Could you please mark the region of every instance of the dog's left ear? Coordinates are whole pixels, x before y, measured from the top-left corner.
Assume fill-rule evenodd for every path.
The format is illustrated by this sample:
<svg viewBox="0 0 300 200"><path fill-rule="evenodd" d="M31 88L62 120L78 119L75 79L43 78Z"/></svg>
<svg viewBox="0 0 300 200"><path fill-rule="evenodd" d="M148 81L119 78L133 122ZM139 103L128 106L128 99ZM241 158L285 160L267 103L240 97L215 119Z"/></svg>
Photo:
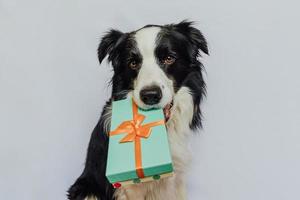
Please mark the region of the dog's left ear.
<svg viewBox="0 0 300 200"><path fill-rule="evenodd" d="M181 22L175 25L177 30L177 31L186 36L191 43L196 46L197 49L202 51L203 52L208 55L209 53L206 40L201 32L197 29L193 27L194 22L184 20L184 21ZM197 54L198 56L198 53Z"/></svg>
<svg viewBox="0 0 300 200"><path fill-rule="evenodd" d="M106 55L110 55L113 50L117 45L121 38L121 37L125 34L120 31L112 29L106 33L102 38L98 48L98 57L100 64L106 56Z"/></svg>

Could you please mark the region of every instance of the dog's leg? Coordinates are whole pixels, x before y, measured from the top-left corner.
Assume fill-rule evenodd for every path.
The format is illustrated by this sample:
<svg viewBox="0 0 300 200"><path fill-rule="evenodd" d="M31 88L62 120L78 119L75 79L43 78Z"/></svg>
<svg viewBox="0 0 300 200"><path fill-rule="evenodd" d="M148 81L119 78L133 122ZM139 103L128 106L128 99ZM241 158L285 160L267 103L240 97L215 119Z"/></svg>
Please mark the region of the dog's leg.
<svg viewBox="0 0 300 200"><path fill-rule="evenodd" d="M176 183L176 187L177 199L180 200L186 200L187 198L186 185L184 179L183 181L183 177L181 177L177 179Z"/></svg>
<svg viewBox="0 0 300 200"><path fill-rule="evenodd" d="M133 199L138 200L144 200L145 198L146 192L145 188L146 189L143 185L132 185L126 188L126 192L128 199L129 200Z"/></svg>
<svg viewBox="0 0 300 200"><path fill-rule="evenodd" d="M145 184L141 183L143 184L134 185L124 186L123 188L117 189L115 193L116 199L117 200L145 200L146 190Z"/></svg>
<svg viewBox="0 0 300 200"><path fill-rule="evenodd" d="M89 196L84 199L85 200L102 200L97 198L98 197L93 196Z"/></svg>
<svg viewBox="0 0 300 200"><path fill-rule="evenodd" d="M102 113L102 115L91 136L84 170L80 177L76 181L70 188L68 191L68 198L71 200L97 200L112 200L114 190L109 182L105 176L105 172L106 164L108 143L107 128L107 124L106 123L109 118L110 110L110 105L108 102Z"/></svg>
<svg viewBox="0 0 300 200"><path fill-rule="evenodd" d="M181 200L178 196L176 189L176 175L172 176L174 177L170 177L162 179L158 181L145 183L147 189L147 193L145 197L145 200Z"/></svg>

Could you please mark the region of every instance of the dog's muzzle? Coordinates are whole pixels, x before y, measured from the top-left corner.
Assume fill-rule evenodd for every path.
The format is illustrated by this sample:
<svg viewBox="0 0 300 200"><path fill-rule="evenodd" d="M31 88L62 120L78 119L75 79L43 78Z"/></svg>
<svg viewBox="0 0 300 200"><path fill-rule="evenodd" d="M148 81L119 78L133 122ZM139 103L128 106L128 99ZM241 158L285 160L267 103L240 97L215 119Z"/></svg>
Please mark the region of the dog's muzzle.
<svg viewBox="0 0 300 200"><path fill-rule="evenodd" d="M154 85L152 86L148 86L143 88L140 92L140 98L142 102L146 105L150 106L154 106L160 103L161 100L163 95L162 92L161 88L158 86ZM170 103L168 103L163 109L166 121L170 118L171 113L171 109L173 104L172 102Z"/></svg>

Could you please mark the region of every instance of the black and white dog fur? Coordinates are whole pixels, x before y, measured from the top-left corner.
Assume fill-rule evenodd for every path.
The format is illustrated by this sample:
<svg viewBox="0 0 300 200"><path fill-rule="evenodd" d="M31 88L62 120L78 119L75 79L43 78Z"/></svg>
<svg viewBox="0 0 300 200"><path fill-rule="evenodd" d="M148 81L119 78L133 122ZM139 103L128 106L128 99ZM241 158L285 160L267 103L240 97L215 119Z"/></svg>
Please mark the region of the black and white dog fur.
<svg viewBox="0 0 300 200"><path fill-rule="evenodd" d="M108 59L112 64L114 72L112 79L112 92L111 97L104 107L101 117L92 134L90 139L84 171L68 191L68 199L73 200L153 200L187 200L185 185L185 172L191 156L188 146L188 139L191 132L201 126L201 115L199 105L205 92L205 85L202 75L202 65L199 59L200 52L208 53L206 40L198 29L194 28L192 22L184 21L177 24L161 25L148 25L136 31L125 33L115 30L110 30L102 39L98 49L98 56L100 64L108 54ZM121 99L126 97L133 97L138 106L145 109L154 108L169 108L169 116L166 124L174 168L174 176L156 181L138 184L114 189L105 177L105 173L108 145L108 134L110 127L111 101Z"/></svg>

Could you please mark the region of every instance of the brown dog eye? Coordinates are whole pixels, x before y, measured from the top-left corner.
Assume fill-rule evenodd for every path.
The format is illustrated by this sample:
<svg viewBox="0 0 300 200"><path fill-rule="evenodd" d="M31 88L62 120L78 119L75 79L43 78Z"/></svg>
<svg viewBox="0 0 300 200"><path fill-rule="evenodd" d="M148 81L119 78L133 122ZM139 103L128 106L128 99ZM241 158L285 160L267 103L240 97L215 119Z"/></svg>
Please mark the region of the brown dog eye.
<svg viewBox="0 0 300 200"><path fill-rule="evenodd" d="M163 64L168 65L170 65L174 63L175 62L175 58L171 56L167 56L167 57L163 59Z"/></svg>
<svg viewBox="0 0 300 200"><path fill-rule="evenodd" d="M130 68L136 70L138 67L138 63L137 62L133 60L133 61L130 62L129 65Z"/></svg>

